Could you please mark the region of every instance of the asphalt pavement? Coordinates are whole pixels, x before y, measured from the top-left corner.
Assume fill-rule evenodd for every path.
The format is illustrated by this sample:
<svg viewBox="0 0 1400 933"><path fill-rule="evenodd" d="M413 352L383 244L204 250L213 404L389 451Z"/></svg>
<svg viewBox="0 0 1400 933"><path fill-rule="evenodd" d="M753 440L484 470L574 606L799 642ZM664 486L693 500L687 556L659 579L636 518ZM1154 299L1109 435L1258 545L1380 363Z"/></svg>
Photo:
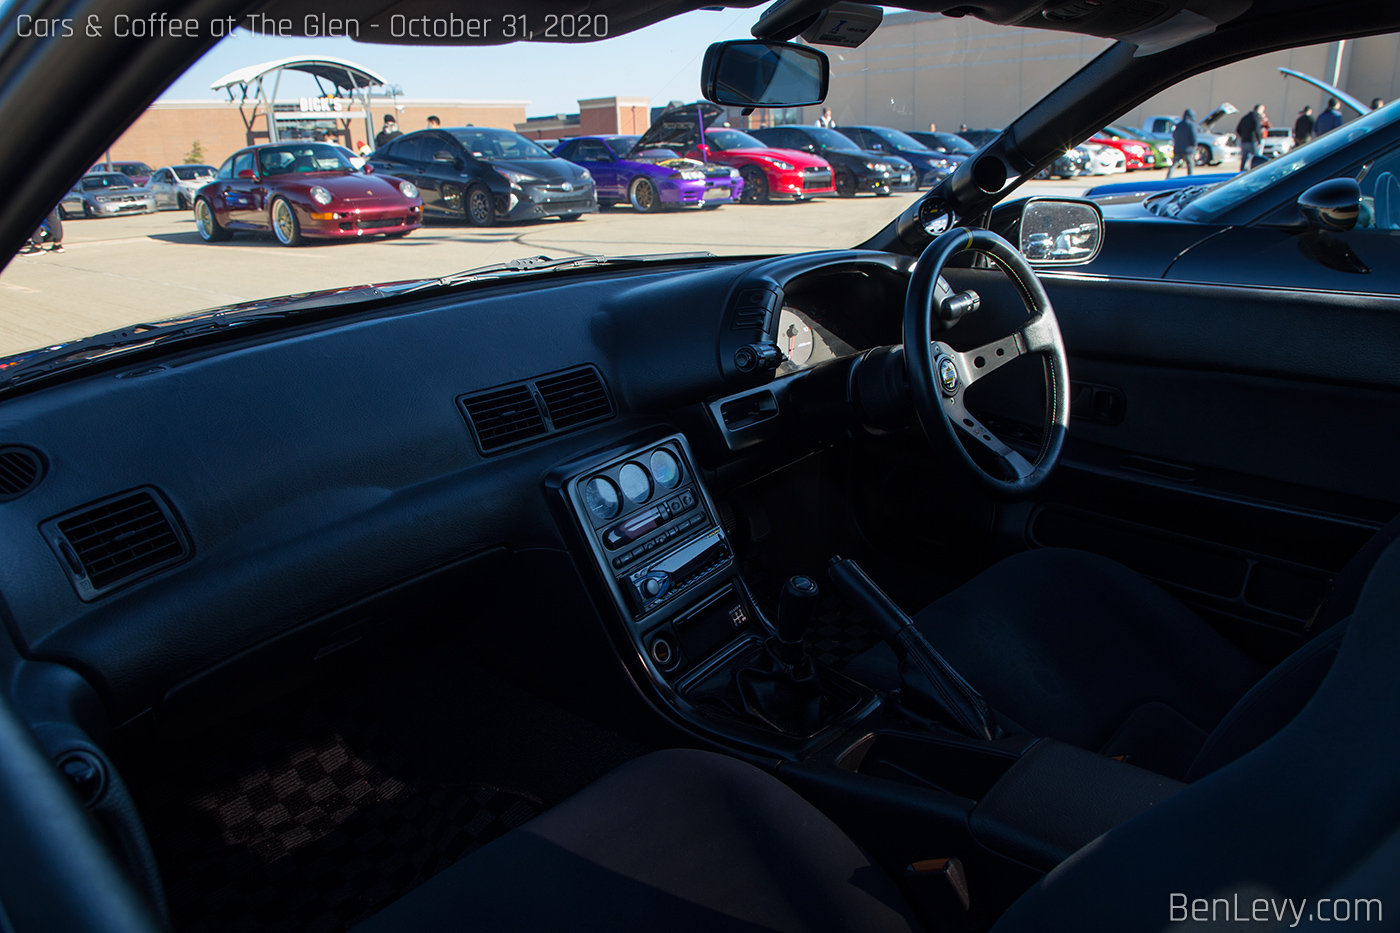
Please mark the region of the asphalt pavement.
<svg viewBox="0 0 1400 933"><path fill-rule="evenodd" d="M434 220L402 239L367 238L355 241L313 241L296 249L283 247L269 235L241 234L226 243L203 244L188 212L165 211L157 214L65 221L65 253L15 256L0 274L0 357L130 325L249 300L343 286L441 276L487 264L529 256L619 255L706 250L722 256L790 252L855 245L876 232L914 199L913 193L826 200L797 203L725 205L716 209L639 215L624 207L570 221L552 220L484 228ZM1077 195L1086 188L1085 179L1028 183L1023 193ZM1135 173L1134 177L1160 177L1160 173ZM1093 181L1118 181L1122 175Z"/></svg>

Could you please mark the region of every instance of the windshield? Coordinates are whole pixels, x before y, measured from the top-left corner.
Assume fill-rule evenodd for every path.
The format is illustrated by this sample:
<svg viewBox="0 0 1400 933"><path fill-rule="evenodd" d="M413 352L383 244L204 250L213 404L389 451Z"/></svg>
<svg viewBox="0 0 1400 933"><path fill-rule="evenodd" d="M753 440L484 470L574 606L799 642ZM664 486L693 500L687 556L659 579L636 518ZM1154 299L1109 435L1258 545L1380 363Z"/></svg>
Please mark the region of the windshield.
<svg viewBox="0 0 1400 933"><path fill-rule="evenodd" d="M926 135L930 135L934 137L941 148L948 152L956 154L971 155L977 153L978 149L965 139L955 134L943 132L934 132Z"/></svg>
<svg viewBox="0 0 1400 933"><path fill-rule="evenodd" d="M920 152L930 152L930 148L904 132L898 130L882 127L873 127L870 131L876 136L887 144L890 148Z"/></svg>
<svg viewBox="0 0 1400 933"><path fill-rule="evenodd" d="M477 129L468 128L451 130L452 134L474 157L488 161L508 160L553 159L551 153L517 133L491 129Z"/></svg>
<svg viewBox="0 0 1400 933"><path fill-rule="evenodd" d="M0 359L142 324L303 295L302 304L369 300L376 282L424 288L468 270L499 266L504 274L545 275L539 257L759 256L858 246L924 195L935 180L909 173L871 180L865 161L837 168L837 156L802 150L812 140L844 151L862 148L838 128L862 125L900 148L919 149L905 134L939 125L950 148L972 150L946 133L967 119L980 126L1003 125L1106 48L1108 41L1048 33L1041 39L1022 94L946 92L947 68L966 75L968 88L994 89L1004 79L1004 48L1021 48L1023 29L886 8L884 23L859 48L833 50L829 97L819 105L753 111L701 102L701 64L710 42L747 38L760 13L751 6L688 12L626 34L598 14L589 42L525 41L503 35L500 16L489 21L493 44L462 46L255 34L242 27L212 47L82 168L97 168L62 209L63 252L33 248L10 258L0 275ZM482 0L461 0L459 18L496 16ZM98 202L91 195L122 186L133 199ZM106 169L159 179L138 193L133 179ZM800 126L765 143L753 134ZM644 133L655 145L626 160ZM891 58L909 47L922 50L910 60ZM937 70L915 65L936 53ZM848 172L864 172L851 193ZM51 194L55 209L67 190Z"/></svg>
<svg viewBox="0 0 1400 933"><path fill-rule="evenodd" d="M287 146L274 146L261 149L257 152L258 171L261 176L272 176L292 173L351 172L356 170L337 147L325 144L303 144Z"/></svg>
<svg viewBox="0 0 1400 933"><path fill-rule="evenodd" d="M835 130L815 126L805 128L804 133L809 134L809 138L817 143L822 148L857 150L862 148L847 136Z"/></svg>
<svg viewBox="0 0 1400 933"><path fill-rule="evenodd" d="M1197 222L1210 222L1258 193L1283 181L1307 167L1325 159L1394 121L1400 116L1400 111L1392 104L1343 125L1229 180L1208 189L1201 189L1166 214Z"/></svg>
<svg viewBox="0 0 1400 933"><path fill-rule="evenodd" d="M130 178L120 173L102 173L93 175L84 176L81 182L82 189L89 190L108 188L122 188L131 187L132 183Z"/></svg>

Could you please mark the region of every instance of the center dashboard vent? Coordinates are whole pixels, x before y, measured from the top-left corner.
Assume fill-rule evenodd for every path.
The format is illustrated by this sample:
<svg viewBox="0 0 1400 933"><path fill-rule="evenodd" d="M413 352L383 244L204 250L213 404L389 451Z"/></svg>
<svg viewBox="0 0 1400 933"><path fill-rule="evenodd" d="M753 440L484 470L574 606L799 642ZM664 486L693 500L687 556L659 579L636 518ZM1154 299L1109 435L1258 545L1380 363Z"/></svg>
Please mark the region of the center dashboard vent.
<svg viewBox="0 0 1400 933"><path fill-rule="evenodd" d="M39 529L53 548L79 595L85 601L93 600L120 586L148 576L187 558L192 550L171 509L153 489L139 489L93 503L42 524Z"/></svg>
<svg viewBox="0 0 1400 933"><path fill-rule="evenodd" d="M482 454L501 452L564 431L610 418L614 411L606 386L597 370L590 365L544 375L525 381L458 398L459 404Z"/></svg>

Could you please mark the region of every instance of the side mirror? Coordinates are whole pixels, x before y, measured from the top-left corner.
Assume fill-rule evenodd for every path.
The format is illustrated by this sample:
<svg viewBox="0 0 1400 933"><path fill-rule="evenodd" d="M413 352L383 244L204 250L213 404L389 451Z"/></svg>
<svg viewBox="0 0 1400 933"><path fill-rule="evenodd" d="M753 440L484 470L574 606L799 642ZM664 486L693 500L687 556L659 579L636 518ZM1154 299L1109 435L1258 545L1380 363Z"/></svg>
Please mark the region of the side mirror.
<svg viewBox="0 0 1400 933"><path fill-rule="evenodd" d="M433 157L433 161L436 162L446 163L455 165L459 160L453 153L447 150L438 150Z"/></svg>
<svg viewBox="0 0 1400 933"><path fill-rule="evenodd" d="M824 53L806 46L757 40L734 40L712 44L707 50L703 60L701 80L704 98L722 105L746 107L792 107L818 104L824 100L828 91L830 72L829 60Z"/></svg>
<svg viewBox="0 0 1400 933"><path fill-rule="evenodd" d="M373 165L367 161L363 166L362 171L366 174L373 174L375 170Z"/></svg>
<svg viewBox="0 0 1400 933"><path fill-rule="evenodd" d="M1355 179L1344 177L1324 181L1304 191L1298 198L1296 203L1306 223L1313 229L1334 232L1345 232L1354 228L1359 218L1361 203L1361 194L1359 184Z"/></svg>
<svg viewBox="0 0 1400 933"><path fill-rule="evenodd" d="M1065 265L1087 263L1096 257L1101 248L1103 224L1101 211L1094 202L1085 200L1032 198L1024 201L1019 226L1019 247L1029 262L1038 265Z"/></svg>
<svg viewBox="0 0 1400 933"><path fill-rule="evenodd" d="M255 172L251 169L243 169L237 173L236 177L240 179L246 179L251 180L256 178Z"/></svg>

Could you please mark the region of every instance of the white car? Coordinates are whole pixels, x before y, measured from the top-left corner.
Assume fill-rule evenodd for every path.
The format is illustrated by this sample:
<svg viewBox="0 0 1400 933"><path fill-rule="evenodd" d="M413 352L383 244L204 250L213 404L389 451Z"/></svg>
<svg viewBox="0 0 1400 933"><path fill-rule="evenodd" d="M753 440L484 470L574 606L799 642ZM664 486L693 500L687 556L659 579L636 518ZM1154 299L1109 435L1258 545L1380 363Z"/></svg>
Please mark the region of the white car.
<svg viewBox="0 0 1400 933"><path fill-rule="evenodd" d="M1292 129L1287 127L1273 127L1268 130L1260 148L1260 154L1268 158L1274 158L1291 150L1295 144Z"/></svg>
<svg viewBox="0 0 1400 933"><path fill-rule="evenodd" d="M1223 103L1198 123L1198 133L1197 164L1221 164L1240 160L1240 150L1237 136L1232 133L1215 133L1210 128L1222 117L1239 112L1231 103ZM1143 124L1143 131L1157 139L1170 140L1180 116L1155 115L1147 118Z"/></svg>
<svg viewBox="0 0 1400 933"><path fill-rule="evenodd" d="M1103 175L1126 173L1126 157L1120 149L1111 146L1092 144L1084 145L1090 152L1090 174Z"/></svg>
<svg viewBox="0 0 1400 933"><path fill-rule="evenodd" d="M215 177L216 170L213 166L201 164L183 164L163 167L155 171L146 186L155 201L157 209L170 209L187 210L192 207L197 190Z"/></svg>

